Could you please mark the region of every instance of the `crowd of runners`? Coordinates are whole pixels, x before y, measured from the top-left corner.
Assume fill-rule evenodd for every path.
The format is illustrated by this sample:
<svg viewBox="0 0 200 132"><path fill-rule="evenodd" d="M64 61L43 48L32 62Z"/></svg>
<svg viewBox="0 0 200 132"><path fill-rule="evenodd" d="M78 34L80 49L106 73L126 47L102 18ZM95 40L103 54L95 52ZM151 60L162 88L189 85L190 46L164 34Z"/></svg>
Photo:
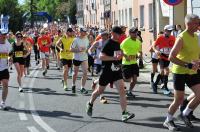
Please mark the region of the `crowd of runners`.
<svg viewBox="0 0 200 132"><path fill-rule="evenodd" d="M143 66L142 40L141 33L137 28L133 27L129 29L124 26L115 26L109 31L103 29L80 27L73 26L66 28L52 24L47 27L28 29L21 32L19 31L14 34L11 32L5 32L0 29L0 80L2 87L2 92L0 108L4 110L8 110L5 103L8 93L9 71L15 67L17 74L18 92L24 92L23 82L23 78L30 74L29 68L31 63L31 54L34 54L35 64L41 66L42 74L44 77L48 74L49 65L51 61L56 61L57 70L63 70L63 75L62 82L63 90L71 89L74 95L79 89L81 94L88 94L88 89L85 87L88 77L89 72L92 76L96 76L91 85L93 91L89 100L86 105L86 111L88 116L92 116L94 102L99 95L100 97L100 102L107 103L108 101L103 95L106 86L112 87L115 86L119 93L122 113L122 121L125 122L134 117L136 115L127 111L127 98L135 98L134 89L140 70ZM159 84L162 83L162 87L165 95L170 95L174 96L174 100L171 104L168 110L166 119L163 124L166 127L170 130L177 131L181 129L173 122L173 116L179 107L181 111L179 117L184 122L187 127L194 127L191 121L197 119L192 113L196 109L200 102L200 71L199 73L200 63L199 57L200 53L200 36L199 32L200 28L200 20L198 16L193 14L190 14L185 17L185 30L178 30L174 35L174 26L170 25L166 25L161 33L159 33L157 38L151 46L150 51L152 59L152 68L150 84L153 93L157 94ZM170 72L169 67L171 61L173 64L172 69L174 85L174 91L170 91L168 87L168 77ZM185 83L194 92L186 98L184 98L185 92ZM81 74L81 81L80 85L76 84L78 74ZM72 76L72 86L69 85L69 76ZM177 29L181 29L179 24ZM124 82L128 82L126 87Z"/></svg>

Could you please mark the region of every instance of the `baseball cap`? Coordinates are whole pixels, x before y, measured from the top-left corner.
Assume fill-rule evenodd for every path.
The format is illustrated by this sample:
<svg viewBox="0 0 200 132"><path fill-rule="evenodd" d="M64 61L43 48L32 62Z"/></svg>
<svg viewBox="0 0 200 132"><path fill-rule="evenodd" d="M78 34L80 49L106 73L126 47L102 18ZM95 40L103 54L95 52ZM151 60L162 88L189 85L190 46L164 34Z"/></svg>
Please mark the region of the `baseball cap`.
<svg viewBox="0 0 200 132"><path fill-rule="evenodd" d="M164 30L169 30L170 31L174 29L173 26L174 25L166 25L164 28Z"/></svg>
<svg viewBox="0 0 200 132"><path fill-rule="evenodd" d="M22 36L23 37L22 33L19 31L17 31L15 35L18 36Z"/></svg>
<svg viewBox="0 0 200 132"><path fill-rule="evenodd" d="M129 31L130 33L134 33L138 32L138 28L134 27L132 27Z"/></svg>
<svg viewBox="0 0 200 132"><path fill-rule="evenodd" d="M68 32L73 32L73 29L72 28L68 28L67 31Z"/></svg>
<svg viewBox="0 0 200 132"><path fill-rule="evenodd" d="M122 29L118 26L114 26L111 31L118 34L122 34L123 33Z"/></svg>
<svg viewBox="0 0 200 132"><path fill-rule="evenodd" d="M83 27L81 29L80 27L80 32L87 32L87 29Z"/></svg>

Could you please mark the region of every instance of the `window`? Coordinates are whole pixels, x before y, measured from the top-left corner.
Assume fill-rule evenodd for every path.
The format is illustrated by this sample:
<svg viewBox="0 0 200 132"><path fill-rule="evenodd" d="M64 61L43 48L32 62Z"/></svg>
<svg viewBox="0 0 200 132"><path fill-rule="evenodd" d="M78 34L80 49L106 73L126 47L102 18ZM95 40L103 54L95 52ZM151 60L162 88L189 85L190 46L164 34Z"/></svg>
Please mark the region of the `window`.
<svg viewBox="0 0 200 132"><path fill-rule="evenodd" d="M140 6L140 28L143 28L144 26L144 5Z"/></svg>
<svg viewBox="0 0 200 132"><path fill-rule="evenodd" d="M124 25L124 11L122 9L122 25Z"/></svg>
<svg viewBox="0 0 200 132"><path fill-rule="evenodd" d="M153 4L149 4L149 29L152 29L153 27Z"/></svg>

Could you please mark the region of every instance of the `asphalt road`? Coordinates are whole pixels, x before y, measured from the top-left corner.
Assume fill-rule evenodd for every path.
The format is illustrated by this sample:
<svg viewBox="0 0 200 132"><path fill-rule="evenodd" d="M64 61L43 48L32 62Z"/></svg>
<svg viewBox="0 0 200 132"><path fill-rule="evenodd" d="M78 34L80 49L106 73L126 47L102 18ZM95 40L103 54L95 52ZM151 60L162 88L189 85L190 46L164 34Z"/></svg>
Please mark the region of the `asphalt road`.
<svg viewBox="0 0 200 132"><path fill-rule="evenodd" d="M46 77L42 77L42 71L32 63L31 74L23 79L24 83L25 93L18 93L15 68L11 72L11 76L9 86L9 95L7 100L7 104L10 108L9 111L0 111L0 132L148 132L168 132L168 129L163 128L162 124L165 119L167 109L173 98L163 95L161 90L158 95L152 94L152 89L150 89L149 81L150 77L149 66L145 69L141 70L140 76L138 80L138 83L135 88L136 99L132 99L128 100L128 111L135 113L136 117L127 123L121 122L121 111L119 103L119 96L115 88L107 88L104 94L108 100L108 104L101 104L98 98L94 105L93 117L91 118L86 115L85 110L86 102L88 101L91 94L91 86L92 81L90 78L87 82L86 87L90 92L87 96L83 96L78 91L76 95L71 94L71 91L64 91L61 84L61 78L62 71L56 70L55 62L51 63L51 64ZM194 122L195 128L191 129L185 128L183 122L177 120L176 122L181 126L183 132L200 132L200 123ZM200 117L199 107L195 112L196 116ZM80 85L80 78L77 82L77 89ZM172 80L170 80L169 88L172 86ZM71 78L68 85L71 88ZM81 77L81 72L79 76ZM177 112L176 117L179 112Z"/></svg>

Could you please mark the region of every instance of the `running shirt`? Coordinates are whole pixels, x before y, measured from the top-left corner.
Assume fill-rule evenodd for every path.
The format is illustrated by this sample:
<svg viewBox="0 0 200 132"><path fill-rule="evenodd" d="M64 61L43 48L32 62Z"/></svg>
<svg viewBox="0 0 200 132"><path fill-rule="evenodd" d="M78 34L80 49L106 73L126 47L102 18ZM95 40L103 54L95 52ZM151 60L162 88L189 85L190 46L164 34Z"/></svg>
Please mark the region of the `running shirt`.
<svg viewBox="0 0 200 132"><path fill-rule="evenodd" d="M39 37L37 41L39 46L40 51L43 52L49 52L49 45L51 44L51 40L49 36L45 35L44 35L40 37Z"/></svg>
<svg viewBox="0 0 200 132"><path fill-rule="evenodd" d="M168 57L171 50L175 42L175 37L171 35L168 37L163 36L165 35L161 35L156 39L155 44L158 48L158 49L161 53L161 54L160 58L166 60L168 60Z"/></svg>
<svg viewBox="0 0 200 132"><path fill-rule="evenodd" d="M72 60L73 58L73 52L70 51L71 44L73 43L74 39L74 37L71 37L63 36L61 39L63 49L65 49L61 52L60 50L60 58L63 59Z"/></svg>
<svg viewBox="0 0 200 132"><path fill-rule="evenodd" d="M120 52L121 52L120 47L120 46L119 42L117 42L111 39L107 40L109 41L106 41L104 48L103 47L102 53L106 54L107 56L111 56L113 57L115 53ZM103 67L104 70L113 71L113 72L121 70L121 65L120 61L116 60L117 61L102 61Z"/></svg>
<svg viewBox="0 0 200 132"><path fill-rule="evenodd" d="M22 42L21 45L17 46L15 42L13 45L12 53L13 51L13 59L21 59L22 58L23 60L24 52L25 52L24 45Z"/></svg>
<svg viewBox="0 0 200 132"><path fill-rule="evenodd" d="M197 33L196 35L195 33L193 38L185 29L182 33L180 33L178 37L182 38L183 42L183 46L179 53L177 54L177 58L185 62L186 62L190 63L195 60L199 60L200 50L200 48L198 44L198 38ZM191 69L174 64L173 63L172 72L172 73L179 74L196 74L197 72Z"/></svg>
<svg viewBox="0 0 200 132"><path fill-rule="evenodd" d="M101 38L98 42L98 44L96 48L96 55L95 53L96 58L94 60L94 64L102 64L102 62L99 57L100 53L102 50L104 46L102 39Z"/></svg>
<svg viewBox="0 0 200 132"><path fill-rule="evenodd" d="M119 41L120 45L127 37L126 34L121 34L123 35L120 35Z"/></svg>
<svg viewBox="0 0 200 132"><path fill-rule="evenodd" d="M142 51L142 45L140 41L138 39L134 40L132 40L129 36L128 38L124 40L120 46L120 47L124 54L128 56L130 60L126 60L125 57L123 57L122 62L123 65L126 65L137 64L137 58L136 60L137 54L138 53Z"/></svg>
<svg viewBox="0 0 200 132"><path fill-rule="evenodd" d="M8 67L8 60L9 54L12 49L12 46L6 39L5 44L0 44L0 71L2 71L6 69L8 69L9 65Z"/></svg>
<svg viewBox="0 0 200 132"><path fill-rule="evenodd" d="M88 58L87 50L89 46L89 41L87 37L80 39L82 38L78 37L76 38L75 38L71 46L72 48L85 49L84 51L80 52L74 53L73 59L80 61L84 61L89 59Z"/></svg>

